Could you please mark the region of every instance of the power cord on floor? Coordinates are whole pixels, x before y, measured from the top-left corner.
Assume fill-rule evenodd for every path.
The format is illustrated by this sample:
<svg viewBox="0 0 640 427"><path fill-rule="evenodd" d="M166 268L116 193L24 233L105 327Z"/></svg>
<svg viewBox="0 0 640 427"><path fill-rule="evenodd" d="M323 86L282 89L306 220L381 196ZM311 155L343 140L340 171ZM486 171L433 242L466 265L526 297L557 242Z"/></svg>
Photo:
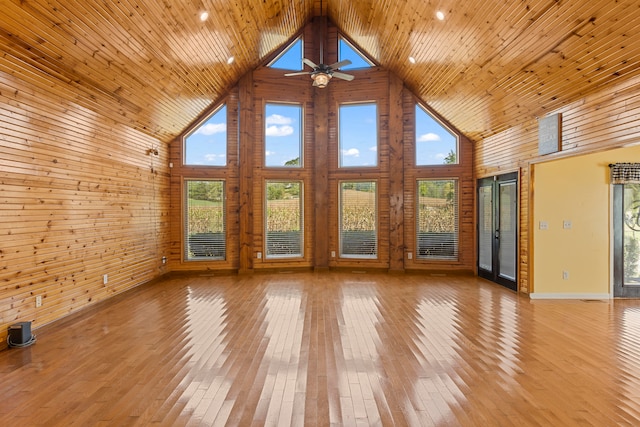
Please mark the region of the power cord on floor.
<svg viewBox="0 0 640 427"><path fill-rule="evenodd" d="M10 348L21 348L29 346L35 343L36 341L36 335L32 334L30 338L27 342L19 344L17 343L13 343L10 338L12 337L8 336L7 337L7 343Z"/></svg>

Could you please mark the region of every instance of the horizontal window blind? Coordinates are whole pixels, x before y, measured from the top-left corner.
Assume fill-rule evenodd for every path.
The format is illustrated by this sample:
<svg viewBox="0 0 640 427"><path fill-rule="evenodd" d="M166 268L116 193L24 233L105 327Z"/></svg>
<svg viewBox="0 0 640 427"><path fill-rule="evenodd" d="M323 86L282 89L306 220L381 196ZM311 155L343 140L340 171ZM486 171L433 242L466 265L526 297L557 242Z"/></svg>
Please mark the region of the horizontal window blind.
<svg viewBox="0 0 640 427"><path fill-rule="evenodd" d="M480 268L489 271L493 271L493 241L494 237L493 228L493 222L492 185L483 185L478 190L479 203L478 214L478 264Z"/></svg>
<svg viewBox="0 0 640 427"><path fill-rule="evenodd" d="M265 236L266 244L265 254L267 258L303 257L303 233L302 196L302 183L294 181L289 182L267 181L266 186Z"/></svg>
<svg viewBox="0 0 640 427"><path fill-rule="evenodd" d="M354 182L340 182L340 256L347 258L377 258L378 241L377 236L377 190L375 181L358 181Z"/></svg>
<svg viewBox="0 0 640 427"><path fill-rule="evenodd" d="M184 232L185 250L184 259L189 260L224 260L226 256L225 186L224 181L204 180L186 180L185 185L185 217Z"/></svg>
<svg viewBox="0 0 640 427"><path fill-rule="evenodd" d="M449 179L447 180L418 180L417 227L417 259L433 259L458 260L458 200L457 180Z"/></svg>

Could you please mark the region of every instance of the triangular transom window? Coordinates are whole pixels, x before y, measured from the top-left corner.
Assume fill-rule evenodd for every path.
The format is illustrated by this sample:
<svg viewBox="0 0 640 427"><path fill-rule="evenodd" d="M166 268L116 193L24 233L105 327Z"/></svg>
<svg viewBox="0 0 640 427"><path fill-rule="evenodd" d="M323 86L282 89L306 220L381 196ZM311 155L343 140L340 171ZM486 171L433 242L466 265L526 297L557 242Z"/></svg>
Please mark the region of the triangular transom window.
<svg viewBox="0 0 640 427"><path fill-rule="evenodd" d="M302 56L303 47L302 44L302 38L297 38L270 63L269 62L268 67L272 68L296 71L303 69Z"/></svg>
<svg viewBox="0 0 640 427"><path fill-rule="evenodd" d="M343 37L339 37L338 46L338 51L339 61L347 59L351 61L351 64L340 68L342 70L369 68L375 65L369 60L355 47L345 39Z"/></svg>

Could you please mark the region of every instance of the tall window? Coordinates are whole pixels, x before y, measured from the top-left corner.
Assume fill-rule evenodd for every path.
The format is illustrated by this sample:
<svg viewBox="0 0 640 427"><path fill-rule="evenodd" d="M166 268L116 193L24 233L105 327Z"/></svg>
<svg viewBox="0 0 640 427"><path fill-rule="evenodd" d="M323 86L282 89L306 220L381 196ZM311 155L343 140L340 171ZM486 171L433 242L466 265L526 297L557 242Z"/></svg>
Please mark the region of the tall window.
<svg viewBox="0 0 640 427"><path fill-rule="evenodd" d="M364 103L362 104L344 104L339 107L339 166L343 168L348 167L375 167L378 163L378 128L377 105L374 103Z"/></svg>
<svg viewBox="0 0 640 427"><path fill-rule="evenodd" d="M270 167L303 167L302 132L302 106L289 104L266 104L265 111L265 166Z"/></svg>
<svg viewBox="0 0 640 427"><path fill-rule="evenodd" d="M439 165L446 164L457 164L459 160L458 157L458 139L456 135L449 130L437 120L433 117L421 106L416 103L415 112L416 133L415 137L416 157L415 161L417 166Z"/></svg>
<svg viewBox="0 0 640 427"><path fill-rule="evenodd" d="M303 236L302 183L297 181L266 181L265 225L266 247L265 251L268 258L301 257L303 253Z"/></svg>
<svg viewBox="0 0 640 427"><path fill-rule="evenodd" d="M340 206L339 229L340 256L346 258L377 258L378 241L377 230L377 186L375 181L340 182Z"/></svg>
<svg viewBox="0 0 640 427"><path fill-rule="evenodd" d="M190 133L184 139L184 165L190 165L223 166L227 165L227 110L226 105L223 105L211 115Z"/></svg>
<svg viewBox="0 0 640 427"><path fill-rule="evenodd" d="M185 260L224 260L226 256L225 186L222 180L186 180L185 185L185 217L184 232L185 251L184 256Z"/></svg>
<svg viewBox="0 0 640 427"><path fill-rule="evenodd" d="M418 191L417 210L417 259L433 259L458 260L458 200L457 180L453 179L445 180L419 180L417 184Z"/></svg>

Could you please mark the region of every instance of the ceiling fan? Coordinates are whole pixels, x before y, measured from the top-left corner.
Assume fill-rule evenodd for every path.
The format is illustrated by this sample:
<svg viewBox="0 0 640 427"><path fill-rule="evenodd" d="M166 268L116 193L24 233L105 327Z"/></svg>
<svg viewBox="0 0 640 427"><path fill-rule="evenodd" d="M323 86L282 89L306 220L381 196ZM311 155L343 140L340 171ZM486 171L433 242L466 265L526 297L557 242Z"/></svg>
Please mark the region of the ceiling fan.
<svg viewBox="0 0 640 427"><path fill-rule="evenodd" d="M332 77L334 77L348 81L354 80L354 76L337 71L342 67L352 63L348 58L330 65L324 64L323 56L324 50L325 28L327 25L326 18L323 14L323 2L320 0L320 15L322 19L321 23L320 38L320 65L316 64L312 61L303 57L302 62L312 68L312 71L305 71L283 74L286 76L309 75L313 81L313 86L321 88L325 88L328 84Z"/></svg>
<svg viewBox="0 0 640 427"><path fill-rule="evenodd" d="M303 63L314 69L311 71L304 71L284 74L285 76L310 75L314 82L313 86L323 88L327 86L331 78L334 77L348 81L354 80L354 76L337 71L341 67L351 64L350 60L346 59L330 65L322 64L322 63L318 65L309 59L303 58Z"/></svg>

